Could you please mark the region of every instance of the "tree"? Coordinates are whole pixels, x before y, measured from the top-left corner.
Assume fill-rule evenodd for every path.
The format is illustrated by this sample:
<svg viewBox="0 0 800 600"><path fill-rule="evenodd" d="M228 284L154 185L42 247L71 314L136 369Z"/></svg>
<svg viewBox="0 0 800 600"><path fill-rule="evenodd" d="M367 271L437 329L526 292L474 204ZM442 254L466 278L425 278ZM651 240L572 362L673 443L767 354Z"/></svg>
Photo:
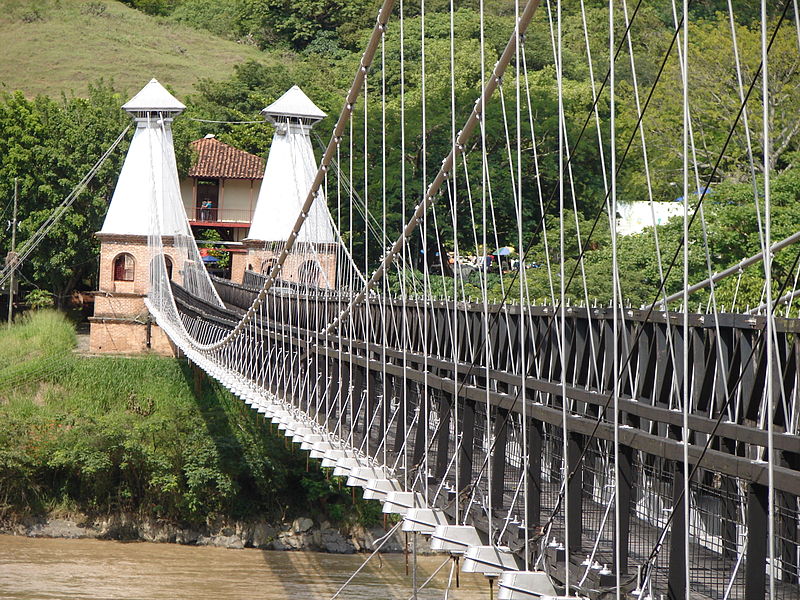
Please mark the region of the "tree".
<svg viewBox="0 0 800 600"><path fill-rule="evenodd" d="M707 21L698 21L689 28L689 74L690 106L695 152L690 158L690 165L696 165L702 183L709 177L716 166L714 183L724 180L743 181L751 179L751 173L744 118L734 127L741 105L730 25L726 17L720 16ZM769 59L771 156L768 168L782 170L792 165L790 158L800 146L800 73L797 60L797 40L793 24L787 21L780 27L771 50ZM677 51L673 52L665 68L664 80L655 95L644 120L652 166L660 176L658 192L662 196L676 195L666 187L670 181L678 181L683 158L681 95L683 86ZM742 69L742 93L747 93L760 63L760 34L757 26L736 25L735 29ZM761 85L759 77L747 104L750 133L755 170L762 171L763 142ZM632 105L629 104L622 125L635 123ZM725 148L729 132L733 138ZM629 173L637 169L635 160ZM770 31L778 24L774 22L769 25Z"/></svg>
<svg viewBox="0 0 800 600"><path fill-rule="evenodd" d="M90 169L129 122L129 117L119 109L124 100L107 84L101 82L90 87L88 99L63 97L58 101L44 97L28 100L19 92L0 97L0 152L4 157L0 169L0 195L8 200L11 196L14 177L18 177L20 186L18 247L22 247ZM93 180L77 198L50 233L45 243L41 243L21 268L22 278L53 292L59 305L79 283L89 284L96 271L97 244L93 234L100 229L128 145L124 142L101 168ZM11 237L4 231L0 242L7 248Z"/></svg>
<svg viewBox="0 0 800 600"><path fill-rule="evenodd" d="M241 34L238 28L239 8L239 2L235 0L229 0L225 2L220 2L216 0L184 0L172 11L171 19L198 29L204 29L220 37L232 39L237 39Z"/></svg>
<svg viewBox="0 0 800 600"><path fill-rule="evenodd" d="M374 0L239 0L239 28L241 32L252 37L262 49L283 43L297 50L305 48L319 32L340 30L344 37L371 23L377 13L378 3Z"/></svg>

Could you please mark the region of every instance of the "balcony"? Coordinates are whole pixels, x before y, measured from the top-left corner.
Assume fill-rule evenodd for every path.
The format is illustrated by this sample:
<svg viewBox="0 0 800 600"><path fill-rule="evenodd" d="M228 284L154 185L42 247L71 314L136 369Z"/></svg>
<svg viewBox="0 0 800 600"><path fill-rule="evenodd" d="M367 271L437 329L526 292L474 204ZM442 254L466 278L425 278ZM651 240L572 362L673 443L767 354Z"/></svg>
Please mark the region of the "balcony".
<svg viewBox="0 0 800 600"><path fill-rule="evenodd" d="M204 226L218 226L223 225L227 227L249 227L252 220L252 211L248 209L210 208L186 207L187 215L191 225Z"/></svg>

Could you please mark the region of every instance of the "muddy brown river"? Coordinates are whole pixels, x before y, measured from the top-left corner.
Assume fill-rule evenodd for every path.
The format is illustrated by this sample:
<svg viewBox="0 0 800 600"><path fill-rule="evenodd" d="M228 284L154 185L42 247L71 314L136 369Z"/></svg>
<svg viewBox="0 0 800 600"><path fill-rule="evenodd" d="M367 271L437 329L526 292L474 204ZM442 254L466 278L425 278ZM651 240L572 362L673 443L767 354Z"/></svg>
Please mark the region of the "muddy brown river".
<svg viewBox="0 0 800 600"><path fill-rule="evenodd" d="M165 599L328 600L363 562L367 555L337 555L309 552L281 552L250 549L239 550L134 542L130 543L90 540L38 539L0 535L0 598L26 600L55 599ZM405 575L405 559L401 554L374 558L338 597L343 599L366 600L408 600L412 595L411 577ZM489 599L488 583L482 576L461 574L459 589L453 583L448 597L453 600ZM450 572L449 562L417 597L424 600L444 598ZM444 561L446 557L427 556L418 558L418 577L421 584Z"/></svg>

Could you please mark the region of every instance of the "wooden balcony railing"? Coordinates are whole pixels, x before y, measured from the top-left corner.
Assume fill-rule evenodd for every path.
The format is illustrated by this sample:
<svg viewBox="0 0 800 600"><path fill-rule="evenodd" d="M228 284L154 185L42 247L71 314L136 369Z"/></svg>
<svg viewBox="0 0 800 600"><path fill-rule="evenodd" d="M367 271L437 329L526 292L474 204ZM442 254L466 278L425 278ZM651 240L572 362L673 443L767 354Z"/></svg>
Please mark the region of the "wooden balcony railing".
<svg viewBox="0 0 800 600"><path fill-rule="evenodd" d="M248 209L240 209L218 208L214 207L210 208L205 208L195 207L193 208L187 208L187 215L190 222L215 223L233 223L250 224L252 220L252 211Z"/></svg>

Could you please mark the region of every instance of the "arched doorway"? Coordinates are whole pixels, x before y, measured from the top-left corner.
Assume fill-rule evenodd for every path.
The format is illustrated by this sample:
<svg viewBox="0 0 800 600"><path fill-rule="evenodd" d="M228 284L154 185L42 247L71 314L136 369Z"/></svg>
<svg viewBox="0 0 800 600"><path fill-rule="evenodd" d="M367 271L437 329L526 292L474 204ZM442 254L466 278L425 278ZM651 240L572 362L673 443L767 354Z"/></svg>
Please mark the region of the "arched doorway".
<svg viewBox="0 0 800 600"><path fill-rule="evenodd" d="M321 272L321 268L318 262L314 260L310 260L303 263L300 267L298 274L301 283L311 286L318 286L320 281Z"/></svg>
<svg viewBox="0 0 800 600"><path fill-rule="evenodd" d="M261 274L267 276L271 271L277 261L275 258L269 258L262 261L261 268Z"/></svg>

